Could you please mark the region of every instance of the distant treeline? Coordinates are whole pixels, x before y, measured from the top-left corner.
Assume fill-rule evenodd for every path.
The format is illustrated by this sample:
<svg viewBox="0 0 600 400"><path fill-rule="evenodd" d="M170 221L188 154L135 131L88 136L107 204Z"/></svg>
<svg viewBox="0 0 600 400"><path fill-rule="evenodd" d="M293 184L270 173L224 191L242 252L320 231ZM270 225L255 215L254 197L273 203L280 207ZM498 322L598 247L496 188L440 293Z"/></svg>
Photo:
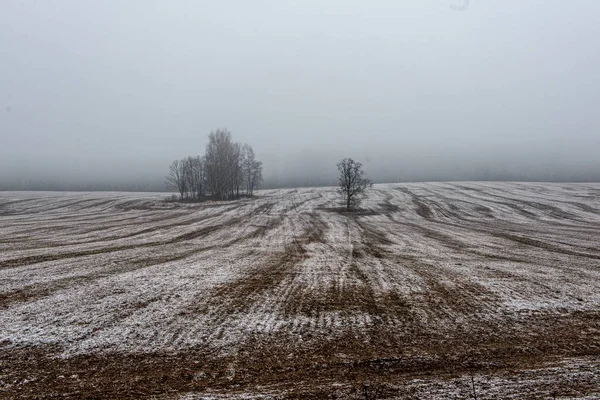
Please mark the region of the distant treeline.
<svg viewBox="0 0 600 400"><path fill-rule="evenodd" d="M254 151L250 145L233 142L231 133L225 129L217 129L209 134L204 156L192 156L173 161L169 170L169 174L166 178L166 184L167 188L178 191L181 200L197 201L209 197L223 200L236 198L242 195L252 196L254 191L262 183L262 162L256 160Z"/></svg>
<svg viewBox="0 0 600 400"><path fill-rule="evenodd" d="M391 183L437 181L487 181L558 182L600 182L600 162L586 162L570 165L547 165L540 163L530 163L514 162L509 165L498 162L494 163L475 163L466 161L462 163L430 163L426 160L417 163L412 160L389 158L378 158L364 163L374 183ZM78 170L75 164L69 171L50 172L51 165L43 165L36 169L22 167L28 163L23 161L20 169L4 163L0 156L0 190L79 191L119 191L164 192L166 189L163 175L160 171L164 166L164 161L147 172L133 174L128 172L135 164L134 159L124 166L119 164L122 172L103 172L99 166L93 176L86 177L83 172L74 177L72 172ZM283 161L264 159L268 174L260 168L255 177L264 177L264 182L259 184L262 189L322 186L336 186L337 176L335 167L336 157L325 154L318 156L291 153L281 157ZM247 185L243 182L239 185L241 194L246 192ZM211 193L205 182L203 190L205 197ZM255 183L250 192L257 187Z"/></svg>
<svg viewBox="0 0 600 400"><path fill-rule="evenodd" d="M88 192L101 191L130 192L165 192L164 181L159 178L133 179L125 180L117 182L106 179L92 179L85 181L82 179L64 180L52 179L22 179L0 182L0 191L84 191Z"/></svg>

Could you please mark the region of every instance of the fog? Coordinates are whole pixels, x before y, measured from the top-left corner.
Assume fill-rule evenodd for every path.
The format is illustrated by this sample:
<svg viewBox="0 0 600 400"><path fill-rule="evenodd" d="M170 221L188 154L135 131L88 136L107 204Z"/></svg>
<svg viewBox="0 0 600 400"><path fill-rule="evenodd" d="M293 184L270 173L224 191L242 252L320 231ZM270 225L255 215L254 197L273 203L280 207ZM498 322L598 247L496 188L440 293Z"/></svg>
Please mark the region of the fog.
<svg viewBox="0 0 600 400"><path fill-rule="evenodd" d="M170 161L189 155L203 154L210 130L226 126L237 141L250 143L263 163L266 187L334 184L338 159L348 156L362 162L375 182L453 180L600 181L600 3L596 0L506 0L500 1L478 0L377 0L133 1L4 1L0 2L0 189L105 189L162 190Z"/></svg>

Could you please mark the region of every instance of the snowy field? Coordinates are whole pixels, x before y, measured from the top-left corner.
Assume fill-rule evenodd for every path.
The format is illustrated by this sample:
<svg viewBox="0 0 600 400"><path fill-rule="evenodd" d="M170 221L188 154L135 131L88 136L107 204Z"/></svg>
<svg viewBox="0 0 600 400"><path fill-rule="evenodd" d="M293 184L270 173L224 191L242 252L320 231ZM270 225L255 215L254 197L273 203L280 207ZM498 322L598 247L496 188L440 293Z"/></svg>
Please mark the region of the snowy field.
<svg viewBox="0 0 600 400"><path fill-rule="evenodd" d="M425 183L374 185L358 213L341 213L335 188L319 188L259 191L257 199L189 205L163 202L166 194L108 193L0 192L0 398L100 398L221 399L229 398L468 399L587 399L600 398L600 184Z"/></svg>

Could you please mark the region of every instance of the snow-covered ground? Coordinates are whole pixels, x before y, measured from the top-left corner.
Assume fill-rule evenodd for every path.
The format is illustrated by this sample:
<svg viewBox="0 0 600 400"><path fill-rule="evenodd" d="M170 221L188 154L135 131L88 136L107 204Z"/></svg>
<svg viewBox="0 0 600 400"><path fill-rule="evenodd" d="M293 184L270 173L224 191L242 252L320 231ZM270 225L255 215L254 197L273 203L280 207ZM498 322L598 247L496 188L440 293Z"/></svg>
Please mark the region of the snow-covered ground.
<svg viewBox="0 0 600 400"><path fill-rule="evenodd" d="M539 397L528 391L548 377L586 375L569 391L561 384L553 395L580 399L599 394L588 389L595 376L581 372L600 361L600 184L476 183L375 184L357 213L341 212L335 187L261 191L256 199L196 204L164 203L165 194L0 192L0 353L12 355L4 362L12 371L0 376L0 384L15 392L24 376L42 372L14 355L40 353L66 367L87 358L150 357L160 364L160 354L197 358L187 383L172 392L182 396L202 398L212 386L223 388L224 383L250 390L249 395L262 395L257 385L284 385L286 390L326 390L350 393L349 375L359 382L393 376L383 384L388 396L429 396L438 384L451 389L451 381L468 375L490 383L489 398ZM36 392L40 378L22 386ZM258 364L271 371L261 375L253 373ZM419 373L433 374L436 378L421 380Z"/></svg>

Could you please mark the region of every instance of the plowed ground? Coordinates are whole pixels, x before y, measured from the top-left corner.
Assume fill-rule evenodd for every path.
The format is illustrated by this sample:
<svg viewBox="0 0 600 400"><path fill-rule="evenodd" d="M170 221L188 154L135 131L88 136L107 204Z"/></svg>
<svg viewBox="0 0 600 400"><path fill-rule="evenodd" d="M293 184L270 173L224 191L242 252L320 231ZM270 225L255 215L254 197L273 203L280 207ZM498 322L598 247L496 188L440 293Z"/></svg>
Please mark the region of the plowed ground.
<svg viewBox="0 0 600 400"><path fill-rule="evenodd" d="M588 399L600 397L600 184L429 183L374 186L358 212L343 212L334 188L261 191L255 199L187 205L162 202L165 194L0 192L0 398L143 398L172 399L232 398L427 399L567 398Z"/></svg>

